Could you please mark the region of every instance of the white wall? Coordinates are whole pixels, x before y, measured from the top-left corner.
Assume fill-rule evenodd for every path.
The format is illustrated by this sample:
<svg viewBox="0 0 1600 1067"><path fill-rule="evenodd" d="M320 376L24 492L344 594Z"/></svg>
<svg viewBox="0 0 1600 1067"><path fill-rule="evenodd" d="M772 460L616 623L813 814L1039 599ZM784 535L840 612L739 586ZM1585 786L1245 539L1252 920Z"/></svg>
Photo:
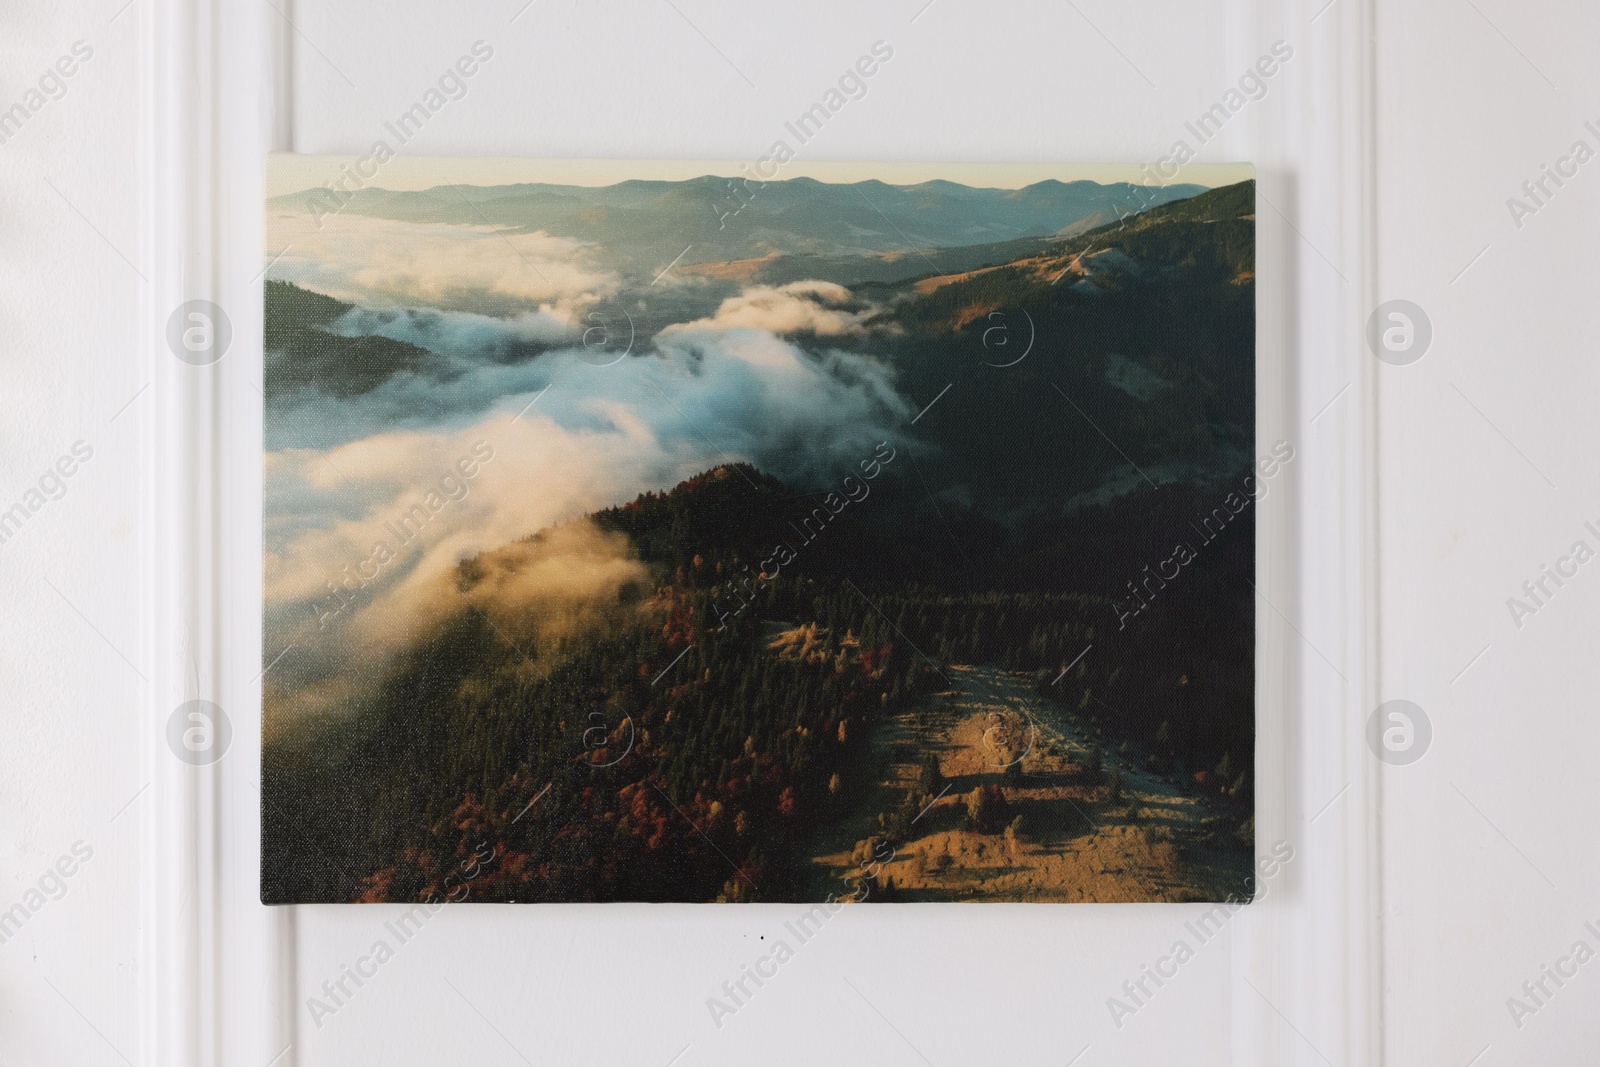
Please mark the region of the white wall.
<svg viewBox="0 0 1600 1067"><path fill-rule="evenodd" d="M1505 1002L1581 938L1600 949L1584 922L1600 923L1592 770L1600 729L1593 713L1600 672L1592 641L1600 620L1600 584L1587 566L1519 629L1505 602L1582 537L1600 548L1582 522L1600 523L1595 416L1599 376L1593 236L1600 221L1600 163L1589 163L1519 228L1505 202L1581 138L1598 151L1600 119L1592 52L1600 21L1592 7L1474 2L1477 7L1429 4L1380 7L1378 103L1378 203L1381 297L1405 297L1425 307L1436 326L1433 347L1419 364L1381 368L1382 697L1406 696L1426 708L1437 732L1432 753L1417 765L1388 773L1383 843L1388 1045L1396 1062L1465 1062L1489 1045L1481 1064L1585 1062L1600 1035L1600 966L1587 965L1518 1029Z"/></svg>
<svg viewBox="0 0 1600 1067"><path fill-rule="evenodd" d="M0 677L9 685L0 743L0 909L81 839L94 854L0 951L0 1063L318 1064L483 1062L810 1063L824 1057L946 1064L1029 1058L1076 1063L1468 1063L1569 1062L1597 1036L1588 966L1518 1030L1504 1002L1600 918L1585 790L1597 733L1583 703L1596 669L1584 645L1600 596L1587 568L1519 631L1503 602L1595 522L1593 250L1599 163L1591 164L1518 229L1503 201L1581 136L1593 38L1600 18L1573 5L1311 3L831 3L775 8L701 0L461 5L167 0L9 7L0 39L2 108L81 39L95 55L0 151L0 510L81 439L95 454L0 550ZM1260 436L1297 444L1293 487L1261 512L1260 839L1291 841L1298 855L1278 884L1119 1030L1104 1002L1181 933L1181 906L917 908L848 910L719 1031L703 1003L797 908L448 908L339 1014L314 1028L303 998L373 942L388 908L263 909L255 900L260 472L260 160L264 151L359 152L458 55L481 37L497 56L408 153L752 159L875 39L897 51L869 91L807 147L820 159L1153 161L1277 39L1296 55L1199 157L1259 164ZM233 319L233 349L216 367L179 364L161 339L171 309L194 296L217 300ZM213 769L190 770L166 750L167 716L197 695L222 704L236 726L232 749ZM1424 306L1436 332L1429 354L1407 368L1378 364L1361 340L1372 307L1397 296ZM1378 700L1415 699L1432 717L1435 747L1415 766L1382 767L1362 737Z"/></svg>
<svg viewBox="0 0 1600 1067"><path fill-rule="evenodd" d="M138 1014L141 824L149 800L140 742L148 644L138 624L143 555L149 548L139 484L141 438L153 405L135 340L145 285L140 276L139 187L131 180L139 154L137 96L140 62L136 17L98 6L29 4L0 13L0 98L9 109L80 40L93 54L64 84L65 94L44 104L0 148L0 506L9 510L80 440L93 454L66 482L65 495L40 507L0 548L0 679L4 682L0 732L0 908L9 909L79 842L93 856L65 880L66 894L45 904L0 949L0 1063L108 1063L139 1050Z"/></svg>

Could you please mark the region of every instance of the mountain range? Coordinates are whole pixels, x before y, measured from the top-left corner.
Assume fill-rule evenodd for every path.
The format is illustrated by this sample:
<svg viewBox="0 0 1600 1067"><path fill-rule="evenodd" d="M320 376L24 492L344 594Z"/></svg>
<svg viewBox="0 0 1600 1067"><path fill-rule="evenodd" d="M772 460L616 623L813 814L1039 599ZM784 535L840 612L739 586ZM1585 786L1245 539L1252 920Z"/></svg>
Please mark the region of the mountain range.
<svg viewBox="0 0 1600 1067"><path fill-rule="evenodd" d="M602 268L652 275L682 253L681 266L781 255L886 256L905 263L911 274L922 270L908 254L915 249L948 248L1075 234L1146 208L1198 195L1206 188L1192 183L1147 188L1124 183L1042 181L1019 189L974 188L943 180L902 186L877 181L826 183L805 177L756 183L708 175L682 182L633 180L599 187L523 183L491 187L451 184L411 192L369 188L351 193L341 213L406 222L492 226L512 234L539 231L587 244ZM302 212L329 203L325 193L314 188L269 199L268 212Z"/></svg>

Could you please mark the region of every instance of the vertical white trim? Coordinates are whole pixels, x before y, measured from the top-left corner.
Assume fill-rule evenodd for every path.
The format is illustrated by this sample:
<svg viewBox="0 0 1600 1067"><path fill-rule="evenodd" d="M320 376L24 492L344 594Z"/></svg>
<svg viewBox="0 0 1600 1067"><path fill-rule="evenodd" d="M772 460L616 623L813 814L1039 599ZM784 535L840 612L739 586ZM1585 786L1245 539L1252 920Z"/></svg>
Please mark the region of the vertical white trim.
<svg viewBox="0 0 1600 1067"><path fill-rule="evenodd" d="M260 470L260 434L239 433L239 425L259 425L260 282L251 276L261 260L261 160L272 144L271 116L259 105L263 85L288 93L286 31L269 24L270 9L211 0L146 0L134 11L140 43L140 259L151 282L140 315L139 357L152 383L155 417L145 421L142 529L152 547L141 589L146 623L140 657L151 682L142 712L141 765L151 783L151 801L142 825L142 955L140 1063L176 1067L228 1064L292 1067L292 1014L282 1007L292 979L290 924L282 910L261 908L258 891L259 617L225 613L224 606L257 603L260 568L259 523L239 531L233 516L259 513L260 483L221 479L232 453L249 452L248 469ZM166 719L181 702L199 697L218 703L233 721L232 746L218 763L198 769L177 760L167 748ZM197 368L175 358L165 344L166 319L188 299L212 299L233 324L233 344L217 364ZM240 495L257 502L240 512Z"/></svg>
<svg viewBox="0 0 1600 1067"><path fill-rule="evenodd" d="M186 284L204 262L191 255L192 216L185 205L192 188L196 101L213 88L193 65L199 59L193 33L203 5L185 0L149 0L138 21L141 39L142 147L147 154L141 177L142 260L150 282L142 311L141 351L152 385L154 417L148 421L145 462L152 554L144 604L147 614L146 672L150 678L143 735L144 761L152 782L148 819L144 820L143 914L147 978L142 984L144 1026L141 1061L175 1067L197 1067L201 1062L201 1005L198 999L201 930L214 915L208 900L200 898L202 776L166 751L165 719L187 697L200 695L203 662L197 646L206 617L200 612L199 540L205 535L198 508L196 452L205 413L204 394L196 388L196 374L165 348L165 315L183 301Z"/></svg>
<svg viewBox="0 0 1600 1067"><path fill-rule="evenodd" d="M1272 606L1258 602L1261 660L1258 696L1258 852L1287 839L1297 854L1236 940L1233 1000L1234 1064L1375 1066L1383 1063L1378 779L1365 746L1363 725L1377 693L1376 367L1362 337L1365 317L1374 300L1371 0L1264 5L1242 0L1240 18L1261 50L1280 37L1296 49L1275 136L1261 137L1260 190L1272 201L1258 209L1258 367L1282 363L1283 381L1264 375L1258 406L1264 442L1281 405L1297 452L1290 499L1258 541L1260 587ZM1274 262L1284 266L1281 278L1267 275ZM1348 387L1332 411L1323 408ZM1275 612L1294 620L1291 631Z"/></svg>

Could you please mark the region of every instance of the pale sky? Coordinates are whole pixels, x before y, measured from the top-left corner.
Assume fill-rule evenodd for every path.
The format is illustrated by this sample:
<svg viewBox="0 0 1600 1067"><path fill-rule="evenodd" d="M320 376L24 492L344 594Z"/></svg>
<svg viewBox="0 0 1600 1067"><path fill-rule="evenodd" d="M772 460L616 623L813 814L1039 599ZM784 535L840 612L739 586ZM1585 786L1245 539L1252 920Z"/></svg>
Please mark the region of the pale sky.
<svg viewBox="0 0 1600 1067"><path fill-rule="evenodd" d="M397 190L423 189L445 184L496 185L526 182L595 186L608 185L630 179L685 180L707 174L738 177L749 161L546 160L505 158L437 157L404 154L403 149L364 181L365 186ZM939 178L975 187L1018 188L1046 179L1166 185L1145 164L1021 163L818 162L795 159L783 166L777 180L804 176L835 183L874 179L905 186ZM268 156L265 187L268 198L317 186L339 177L343 164L356 162L356 156L308 156L276 154ZM1215 187L1253 178L1252 164L1191 164L1182 168L1172 181Z"/></svg>

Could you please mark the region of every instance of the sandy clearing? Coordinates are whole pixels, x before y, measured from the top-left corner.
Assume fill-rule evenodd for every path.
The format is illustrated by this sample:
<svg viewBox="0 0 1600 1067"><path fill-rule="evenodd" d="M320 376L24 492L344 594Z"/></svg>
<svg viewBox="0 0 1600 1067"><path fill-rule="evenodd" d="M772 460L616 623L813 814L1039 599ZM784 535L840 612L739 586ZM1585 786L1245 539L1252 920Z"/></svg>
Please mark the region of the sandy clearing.
<svg viewBox="0 0 1600 1067"><path fill-rule="evenodd" d="M864 868L879 879L892 878L901 900L1106 902L1218 900L1243 893L1251 857L1232 843L1206 849L1184 843L1213 812L1204 801L1110 751L1103 756L1106 775L1116 766L1122 782L1122 800L1113 804L1107 782L1091 783L1085 771L1089 744L1062 711L1032 693L1032 676L985 666L947 667L951 690L881 725L874 739L875 760L859 769L876 777L866 797L813 851L812 861L835 893L845 894ZM879 846L876 861L861 842L883 837L883 824L917 786L920 763L926 751L936 752L945 782L942 792L924 808L889 860L887 846ZM968 798L983 785L1000 785L1006 797L1006 818L1022 815L1023 832L979 832L967 825Z"/></svg>

